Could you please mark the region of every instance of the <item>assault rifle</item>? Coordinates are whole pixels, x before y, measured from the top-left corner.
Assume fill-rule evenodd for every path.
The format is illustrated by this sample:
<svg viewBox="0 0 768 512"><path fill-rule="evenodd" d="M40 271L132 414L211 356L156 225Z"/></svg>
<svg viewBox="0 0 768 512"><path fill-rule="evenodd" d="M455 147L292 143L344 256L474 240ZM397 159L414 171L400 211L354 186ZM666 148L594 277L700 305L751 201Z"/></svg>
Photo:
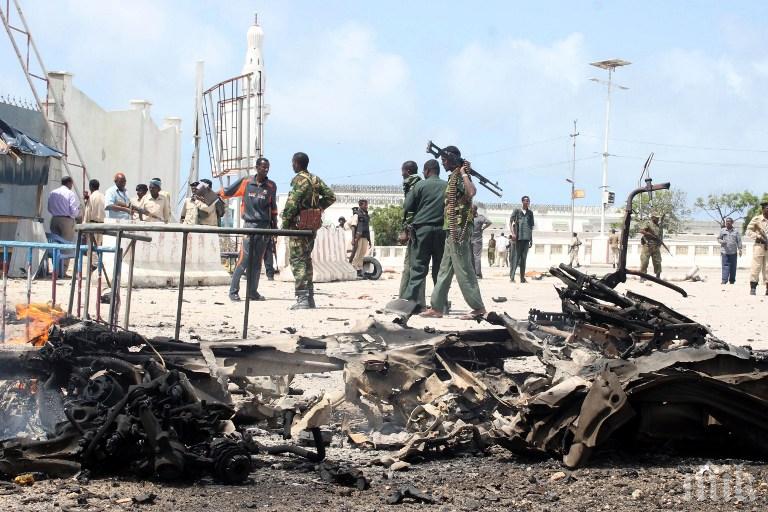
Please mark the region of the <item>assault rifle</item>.
<svg viewBox="0 0 768 512"><path fill-rule="evenodd" d="M455 155L455 154L448 152L434 144L430 139L427 146L426 152L433 155L436 158L446 158L452 167L463 165L466 160ZM484 186L488 190L499 197L502 197L502 189L497 182L492 182L475 170L470 167L469 174L478 179L480 185Z"/></svg>
<svg viewBox="0 0 768 512"><path fill-rule="evenodd" d="M671 256L672 254L670 250L666 244L657 236L649 232L642 232L642 236L659 243Z"/></svg>

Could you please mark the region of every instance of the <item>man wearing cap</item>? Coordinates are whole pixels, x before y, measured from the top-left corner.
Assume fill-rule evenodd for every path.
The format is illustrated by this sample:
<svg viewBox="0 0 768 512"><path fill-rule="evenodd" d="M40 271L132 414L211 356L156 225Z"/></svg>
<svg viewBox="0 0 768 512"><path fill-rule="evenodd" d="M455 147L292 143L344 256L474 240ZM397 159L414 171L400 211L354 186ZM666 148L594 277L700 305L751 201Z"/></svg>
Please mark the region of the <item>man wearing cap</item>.
<svg viewBox="0 0 768 512"><path fill-rule="evenodd" d="M447 154L441 158L443 166L450 173L445 191L444 201L445 205L443 228L447 233L444 251L435 286L431 298L431 307L420 316L440 319L446 309L448 294L454 274L464 298L472 311L460 318L466 320L476 319L486 314L472 260L470 241L473 220L472 215L472 199L476 193L476 188L469 175L470 163L461 159L461 153L456 146L447 146L443 151Z"/></svg>
<svg viewBox="0 0 768 512"><path fill-rule="evenodd" d="M142 205L146 212L144 216L144 221L153 222L161 221L167 223L170 221L170 203L167 195L160 193L161 189L161 185L160 181L156 179L151 179L148 186L149 194L143 197Z"/></svg>
<svg viewBox="0 0 768 512"><path fill-rule="evenodd" d="M105 214L107 219L112 220L129 220L133 212L132 202L129 198L125 187L127 182L125 175L121 172L117 172L114 177L114 185L107 189L105 196Z"/></svg>
<svg viewBox="0 0 768 512"><path fill-rule="evenodd" d="M761 272L766 286L766 295L768 295L768 202L764 202L760 204L762 212L751 220L747 226L746 233L749 238L754 240L750 279L750 295L756 295L756 290Z"/></svg>
<svg viewBox="0 0 768 512"><path fill-rule="evenodd" d="M725 221L725 227L721 229L718 240L721 246L721 255L722 273L721 284L729 283L734 285L735 281L737 264L737 258L741 256L743 247L741 235L734 227L734 220L729 216Z"/></svg>
<svg viewBox="0 0 768 512"><path fill-rule="evenodd" d="M662 236L661 227L659 223L659 213L655 211L651 213L651 219L644 224L640 231L641 235L641 245L642 245L640 257L641 261L641 265L640 272L647 273L649 263L649 259L652 260L654 273L657 278L660 278L662 269L662 260L660 248L661 248Z"/></svg>
<svg viewBox="0 0 768 512"><path fill-rule="evenodd" d="M220 200L217 194L211 190L207 183L202 180L190 184L192 195L185 199L181 214L181 220L184 224L191 225L202 225L218 227L218 218L216 212L216 201ZM214 198L209 205L207 199L211 194Z"/></svg>
<svg viewBox="0 0 768 512"><path fill-rule="evenodd" d="M225 189L219 192L219 196L223 199L229 199L235 197L241 197L241 216L244 222L243 226L247 228L257 228L268 229L277 227L277 212L276 185L268 176L270 165L268 159L261 157L256 160L256 173L253 177L247 176L241 178ZM262 264L266 247L269 240L269 235L254 235L243 237L242 251L237 265L233 273L230 286L229 297L231 301L239 301L240 280L250 259L252 266L247 270L250 277L250 286L247 297L251 300L267 300L258 291L259 282ZM249 259L249 253L253 252Z"/></svg>

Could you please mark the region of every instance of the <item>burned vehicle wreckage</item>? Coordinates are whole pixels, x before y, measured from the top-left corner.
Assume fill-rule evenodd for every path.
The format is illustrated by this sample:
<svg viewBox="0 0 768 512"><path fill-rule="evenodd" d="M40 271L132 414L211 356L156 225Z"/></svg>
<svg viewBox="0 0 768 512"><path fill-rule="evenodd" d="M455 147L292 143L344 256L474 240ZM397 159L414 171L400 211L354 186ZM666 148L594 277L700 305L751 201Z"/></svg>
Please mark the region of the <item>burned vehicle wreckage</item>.
<svg viewBox="0 0 768 512"><path fill-rule="evenodd" d="M499 445L515 453L555 456L570 468L586 465L597 450L614 446L651 451L676 449L686 453L702 453L715 447L727 447L727 454L763 459L768 455L768 360L765 353L725 343L703 325L650 298L631 292L619 293L614 288L628 278L624 251L617 271L600 279L563 264L549 272L560 281L561 312L547 312L531 309L527 320L516 320L505 314L488 314L489 327L449 333L407 327L407 315L398 323L369 318L349 332L315 338L289 334L271 339L189 343L165 338L147 339L136 333L69 317L50 327L44 346L0 351L0 379L36 382L37 420L44 439L14 437L0 442L0 473L13 476L34 470L58 477L86 469L94 473L134 472L150 478L170 479L208 474L225 483L244 483L258 454L290 452L318 462L326 455L319 427L330 423L335 408L358 409L357 421L345 414L340 427L345 441L356 447L392 450L377 461L388 466L466 451L477 452ZM344 371L344 390L336 395L294 400L254 392L253 377ZM283 430L286 439L308 430L315 452L292 443L268 446L252 436L247 427L259 421ZM633 196L670 186L649 184L629 195L625 227L629 227ZM230 390L250 390L247 400L233 398ZM683 289L654 278L656 282L685 294ZM628 229L623 230L625 249Z"/></svg>

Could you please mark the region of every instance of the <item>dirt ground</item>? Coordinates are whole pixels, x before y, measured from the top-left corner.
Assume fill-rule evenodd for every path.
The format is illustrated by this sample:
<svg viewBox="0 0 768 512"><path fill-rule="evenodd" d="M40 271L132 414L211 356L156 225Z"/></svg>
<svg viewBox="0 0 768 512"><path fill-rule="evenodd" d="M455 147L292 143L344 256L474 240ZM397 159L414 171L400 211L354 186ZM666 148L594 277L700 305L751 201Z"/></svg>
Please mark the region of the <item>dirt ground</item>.
<svg viewBox="0 0 768 512"><path fill-rule="evenodd" d="M605 510L624 511L647 510L765 510L768 503L768 465L735 460L696 459L611 451L592 461L591 467L569 472L556 460L523 459L497 446L489 454L423 462L395 474L369 462L381 453L359 451L342 446L338 434L328 452L328 459L358 467L371 479L371 489L362 491L323 482L312 464L290 456L262 456L247 486L220 486L208 480L170 485L137 481L127 477L79 482L75 480L44 480L26 488L0 481L0 511L197 510L378 510L382 509L579 511ZM298 335L313 336L348 331L353 324L371 314L387 319L376 312L397 293L399 275L385 273L381 280L316 284L317 310L294 312L287 310L293 300L293 283L263 280L259 291L269 299L264 302L252 302L249 333L253 338L295 329ZM768 296L749 297L744 274L735 285L719 285L719 270L708 270L706 282L680 283L690 294L686 299L662 287L633 280L621 287L655 298L709 326L715 334L730 343L768 350ZM243 304L228 301L226 287L189 288L184 291L182 339L198 337L205 340L238 338L242 332ZM559 311L559 302L553 287L560 282L552 277L512 285L503 269L487 269L480 286L488 309L525 319L530 308ZM131 328L147 336L173 335L176 290L142 289L134 291L131 309ZM410 323L415 329L430 326L440 330L479 328L484 325L457 320L467 309L456 286L449 297L454 306L451 316L438 321L413 318ZM409 484L433 496L435 504L386 505L387 496ZM311 377L300 380L300 386L311 392L339 386L339 378ZM9 303L25 301L25 281L9 281ZM50 300L51 282L41 281L33 284L33 302ZM133 498L149 493L157 495L146 504L133 503ZM68 284L57 286L60 300L68 290ZM604 268L592 270L599 275L609 270Z"/></svg>

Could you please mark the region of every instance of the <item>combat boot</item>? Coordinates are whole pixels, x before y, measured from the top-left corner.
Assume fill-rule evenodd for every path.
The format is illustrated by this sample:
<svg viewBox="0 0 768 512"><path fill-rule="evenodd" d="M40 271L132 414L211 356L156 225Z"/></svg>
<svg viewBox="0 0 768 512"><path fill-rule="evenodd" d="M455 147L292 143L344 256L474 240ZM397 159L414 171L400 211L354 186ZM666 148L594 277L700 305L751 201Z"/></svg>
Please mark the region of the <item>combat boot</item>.
<svg viewBox="0 0 768 512"><path fill-rule="evenodd" d="M307 290L296 291L296 303L292 305L289 309L291 310L312 309L313 307L309 301L309 294Z"/></svg>
<svg viewBox="0 0 768 512"><path fill-rule="evenodd" d="M312 287L308 288L308 301L310 308L316 308L316 306L314 298L314 289L315 288Z"/></svg>
<svg viewBox="0 0 768 512"><path fill-rule="evenodd" d="M750 283L750 295L756 295L757 282L753 281L751 282Z"/></svg>
<svg viewBox="0 0 768 512"><path fill-rule="evenodd" d="M766 283L766 296L768 296L768 283Z"/></svg>

